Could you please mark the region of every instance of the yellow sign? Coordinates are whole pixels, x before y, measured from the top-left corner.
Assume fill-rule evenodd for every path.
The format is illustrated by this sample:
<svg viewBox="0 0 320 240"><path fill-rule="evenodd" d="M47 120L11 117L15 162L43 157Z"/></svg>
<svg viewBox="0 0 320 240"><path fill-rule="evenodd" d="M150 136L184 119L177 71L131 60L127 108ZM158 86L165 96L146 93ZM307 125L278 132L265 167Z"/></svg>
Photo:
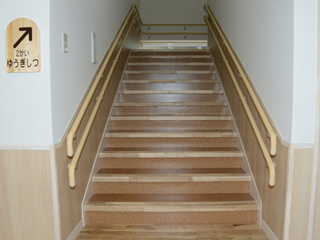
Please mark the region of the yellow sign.
<svg viewBox="0 0 320 240"><path fill-rule="evenodd" d="M38 27L32 20L25 18L18 18L11 22L8 26L5 33L5 39L6 71L9 73L39 72L41 68L40 49L40 32Z"/></svg>

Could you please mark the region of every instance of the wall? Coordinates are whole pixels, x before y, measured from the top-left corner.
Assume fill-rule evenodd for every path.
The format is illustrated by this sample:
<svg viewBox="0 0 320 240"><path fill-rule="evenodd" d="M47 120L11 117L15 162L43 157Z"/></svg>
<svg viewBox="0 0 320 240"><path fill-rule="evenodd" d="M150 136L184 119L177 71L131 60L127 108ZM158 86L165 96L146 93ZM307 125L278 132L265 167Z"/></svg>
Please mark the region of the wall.
<svg viewBox="0 0 320 240"><path fill-rule="evenodd" d="M82 227L85 222L82 215L82 205L86 192L93 192L93 188L90 189L91 185L88 186L91 172L95 162L99 156L98 152L99 146L104 135L104 131L107 121L114 99L127 59L129 52L131 48L139 48L140 44L138 31L135 29L139 26L133 26L120 56L119 61L116 65L103 99L98 111L92 127L79 159L78 166L75 173L76 183L76 187L72 189L69 187L68 174L68 165L72 160L67 156L66 143L66 134L72 125L70 123L63 135L62 141L54 145L55 162L57 169L57 175L58 181L60 214L61 224L61 239L64 240L71 236L77 236ZM111 60L108 65L105 72L104 77L101 81L91 101L77 132L77 136L74 142L74 149L76 149L93 108L96 102L95 100L99 94L113 61ZM112 55L111 59L115 58L122 40L120 40L120 43ZM73 88L77 88L77 81L73 82ZM126 10L126 15L130 9L130 5ZM122 23L126 16L123 16L121 23ZM127 32L128 26L124 32ZM92 85L93 78L90 82ZM75 112L79 112L77 108ZM132 23L130 18L129 23Z"/></svg>
<svg viewBox="0 0 320 240"><path fill-rule="evenodd" d="M0 150L0 231L0 240L18 240L22 239L43 240L54 240L58 238L55 232L54 209L53 205L52 180L50 160L50 151L46 150L42 151L36 151Z"/></svg>
<svg viewBox="0 0 320 240"><path fill-rule="evenodd" d="M319 209L316 202L319 197L316 187L316 178L318 155L318 137L317 135L315 144L313 140L314 131L318 135L319 127L315 127L315 122L319 123L319 118L315 116L315 108L316 102L313 95L316 75L313 71L316 67L313 49L316 43L315 16L309 2L304 5L297 1L295 5L295 16L294 31L300 33L304 31L302 42L299 35L292 39L293 45L292 50L293 54L292 63L295 68L292 72L292 116L291 136L289 144L280 134L282 129L278 128L277 149L277 155L273 158L276 168L276 185L272 189L266 185L268 169L264 165L265 161L252 130L235 91L234 87L220 54L217 49L217 45L209 33L209 47L212 52L236 122L246 151L262 202L262 226L270 239L283 239L287 240L312 239L312 230L317 233L318 218L316 214ZM266 131L252 103L251 98L246 99L268 149L270 141L266 136ZM256 79L248 78L252 85L265 110L267 110L266 101L261 101L262 93L258 91ZM263 63L265 54L258 55L254 50L252 54L258 59L258 65ZM236 78L245 96L249 96L240 78L236 74ZM277 115L267 111L268 118L274 126ZM249 70L251 65L244 66L243 60L236 50L238 57L247 71L247 76L251 76ZM229 60L230 58L221 39L218 40ZM238 73L232 61L228 61L235 73ZM222 7L220 1L210 9ZM238 44L238 41L228 39L234 48L233 41ZM294 116L298 111L304 118ZM296 19L301 19L303 26L296 22ZM220 21L222 27L226 34L230 28L225 29ZM277 95L268 96L274 101ZM231 27L230 21L226 21L226 26ZM237 39L242 39L241 31ZM307 44L306 39L310 40L310 45ZM259 30L252 28L253 33ZM313 6L316 10L316 1ZM310 27L305 27L308 22ZM307 56L309 59L306 66ZM272 48L267 50L273 52ZM300 18L304 15L305 19Z"/></svg>
<svg viewBox="0 0 320 240"><path fill-rule="evenodd" d="M0 128L0 148L4 149L15 148L13 145L20 145L21 148L27 148L31 145L38 145L31 148L44 148L48 150L48 146L52 141L52 130L50 88L50 57L49 6L49 0L34 0L30 1L18 0L16 1L6 1L1 3L0 14L0 97L0 117L1 121ZM6 64L5 55L5 30L9 23L15 19L22 17L30 18L37 24L40 30L41 52L42 65L40 73L7 73L5 69Z"/></svg>
<svg viewBox="0 0 320 240"><path fill-rule="evenodd" d="M293 62L294 66L293 86L293 100L292 133L292 137L291 142L296 143L314 143L315 112L316 104L316 83L317 65L316 66L317 57L317 0L303 1L305 0L294 0L294 58Z"/></svg>
<svg viewBox="0 0 320 240"><path fill-rule="evenodd" d="M53 143L57 143L61 141L64 134L98 66L97 64L91 64L91 31L96 32L97 42L97 62L100 62L133 3L139 3L129 0L123 1L111 0L107 1L103 0L88 1L82 0L74 0L68 1L58 0L50 2L50 33L51 67L51 88L52 110L52 121ZM68 34L68 53L62 53L62 32Z"/></svg>
<svg viewBox="0 0 320 240"><path fill-rule="evenodd" d="M173 23L182 24L186 23L193 24L204 24L203 18L204 14L203 6L208 1L204 0L163 0L159 1L155 0L140 0L141 5L140 8L140 14L142 19L144 23Z"/></svg>
<svg viewBox="0 0 320 240"><path fill-rule="evenodd" d="M208 1L204 0L164 0L160 1L154 0L141 0L140 14L144 24L204 24L203 16L205 14L203 6ZM204 35L196 35L192 34L180 35L160 35L152 34L152 32L175 32L186 33L199 32L206 33L207 30L205 26L186 26L186 30L183 26L152 26L148 29L149 26L144 26L141 30L145 33L151 33L146 35L142 34L140 39L145 40L171 41L178 40L206 40L208 36Z"/></svg>
<svg viewBox="0 0 320 240"><path fill-rule="evenodd" d="M314 137L315 82L315 65L316 43L315 33L316 27L316 0L306 2L301 0L292 1L288 0L278 1L249 0L245 1L231 0L224 1L220 0L208 0L208 4L219 22L235 51L241 60L256 89L279 131L283 140L293 143L313 143Z"/></svg>

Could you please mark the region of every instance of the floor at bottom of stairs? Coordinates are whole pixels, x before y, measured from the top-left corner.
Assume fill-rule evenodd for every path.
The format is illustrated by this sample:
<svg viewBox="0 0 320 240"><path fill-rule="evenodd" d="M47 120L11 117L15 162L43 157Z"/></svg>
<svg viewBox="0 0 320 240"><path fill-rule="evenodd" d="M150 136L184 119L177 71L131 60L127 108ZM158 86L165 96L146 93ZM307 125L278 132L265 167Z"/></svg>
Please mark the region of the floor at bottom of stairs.
<svg viewBox="0 0 320 240"><path fill-rule="evenodd" d="M99 225L93 224L95 225L87 225L81 232L76 240L99 240L103 239L114 240L190 240L254 240L267 240L269 239L258 224L251 224L239 225L227 224L205 225Z"/></svg>

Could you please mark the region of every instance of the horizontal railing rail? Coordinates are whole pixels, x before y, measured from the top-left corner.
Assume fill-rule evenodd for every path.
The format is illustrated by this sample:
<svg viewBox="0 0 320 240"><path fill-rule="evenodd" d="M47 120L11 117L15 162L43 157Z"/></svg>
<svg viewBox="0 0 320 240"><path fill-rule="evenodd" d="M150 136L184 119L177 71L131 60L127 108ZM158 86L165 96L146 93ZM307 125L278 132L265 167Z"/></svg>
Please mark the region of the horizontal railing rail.
<svg viewBox="0 0 320 240"><path fill-rule="evenodd" d="M140 25L145 26L206 26L206 24L192 24L188 23L182 24L168 24L164 23L154 24L148 24L143 22L139 12L137 8L137 7L134 8L137 10L135 10L137 14L138 21L140 22Z"/></svg>
<svg viewBox="0 0 320 240"><path fill-rule="evenodd" d="M269 169L269 185L274 187L275 183L275 167L270 155L276 155L276 135L263 109L246 76L240 64L222 32L218 24L211 11L207 5L205 5L205 9L212 21L223 42L223 43L232 59L251 98L261 118L263 123L269 134L271 143L270 154L264 142L258 127L256 123L249 107L244 96L231 67L227 58L211 25L207 16L205 16L205 20L215 40L216 44L226 66L244 108L254 132L266 161Z"/></svg>
<svg viewBox="0 0 320 240"><path fill-rule="evenodd" d="M67 154L69 157L73 157L71 162L69 166L69 183L70 187L75 187L75 170L84 146L87 139L102 100L114 70L123 48L131 29L137 18L135 8L136 10L136 5L133 5L129 12L116 37L96 77L83 103L71 128L68 134L67 139ZM132 19L118 51L104 83L98 97L85 128L78 145L74 154L73 144L74 136L76 133L87 109L96 90L100 82L101 77L110 61L112 56L125 29L129 23L130 17Z"/></svg>

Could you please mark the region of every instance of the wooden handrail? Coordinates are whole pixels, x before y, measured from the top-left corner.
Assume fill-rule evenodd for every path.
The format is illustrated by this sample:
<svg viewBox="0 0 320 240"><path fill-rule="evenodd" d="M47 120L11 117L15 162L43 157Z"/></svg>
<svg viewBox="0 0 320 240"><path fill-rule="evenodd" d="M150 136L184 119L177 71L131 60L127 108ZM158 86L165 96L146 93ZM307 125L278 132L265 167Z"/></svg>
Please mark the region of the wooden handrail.
<svg viewBox="0 0 320 240"><path fill-rule="evenodd" d="M276 155L277 149L277 137L275 131L274 131L272 126L256 95L239 62L233 51L220 28L218 23L212 13L209 7L205 4L204 6L206 11L212 20L225 46L235 65L240 75L243 82L246 87L249 94L261 118L263 123L269 134L270 138L270 153L272 156ZM208 24L209 26L209 21Z"/></svg>
<svg viewBox="0 0 320 240"><path fill-rule="evenodd" d="M211 26L207 17L208 16L205 16L205 20L212 34L221 55L229 73L237 92L242 103L251 125L256 136L261 149L264 156L268 165L269 171L269 185L274 187L275 183L275 167L265 144L262 138L261 134L252 114L244 96L239 85L231 67L224 53L216 35ZM217 26L215 22L216 28Z"/></svg>
<svg viewBox="0 0 320 240"><path fill-rule="evenodd" d="M74 188L75 184L75 169L84 146L88 136L94 120L96 116L106 90L112 75L124 45L132 27L136 20L136 16L134 16L129 26L126 34L119 49L111 67L104 83L98 97L85 128L82 136L75 152L72 160L69 166L69 186ZM132 15L135 5L131 9L124 23L121 28L113 45L107 57L96 78L97 82L97 85L100 81L101 76L110 60L111 56L114 51L117 44L129 20ZM89 103L82 105L81 109L85 109L83 111L79 112L77 117L78 121L75 121L72 128L74 132L69 131L68 137L71 136L71 148L68 148L68 156L70 153L71 157L73 152L72 142L74 133L77 129L89 104ZM86 100L90 101L97 86L96 86L92 86L89 92L90 93L92 89L94 89L91 96L88 95L85 101L86 103Z"/></svg>

